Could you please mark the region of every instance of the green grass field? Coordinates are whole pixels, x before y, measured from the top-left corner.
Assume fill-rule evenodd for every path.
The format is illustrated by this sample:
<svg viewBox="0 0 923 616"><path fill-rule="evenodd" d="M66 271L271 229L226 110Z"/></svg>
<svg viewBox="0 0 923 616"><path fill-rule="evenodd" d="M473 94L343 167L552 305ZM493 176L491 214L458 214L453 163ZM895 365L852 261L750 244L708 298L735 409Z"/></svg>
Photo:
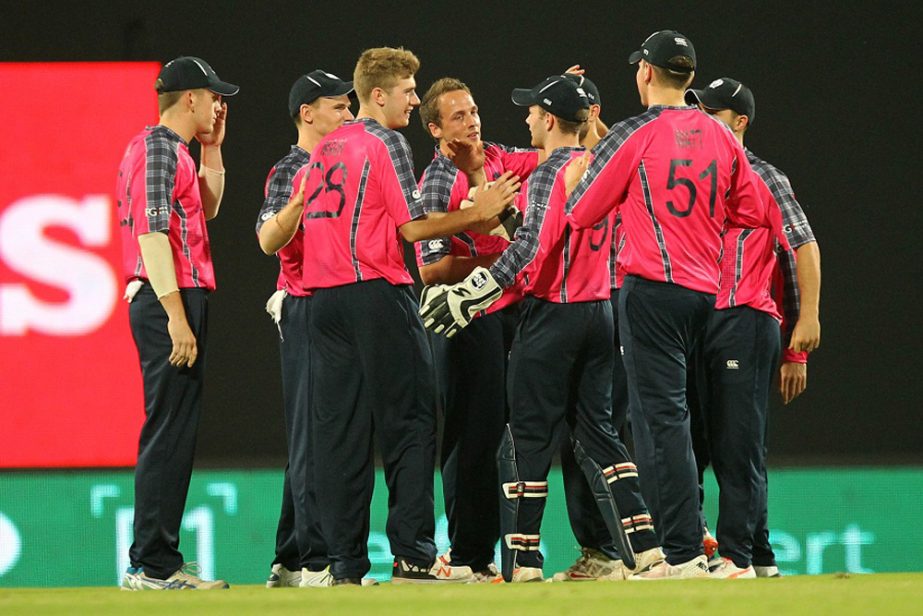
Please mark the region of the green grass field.
<svg viewBox="0 0 923 616"><path fill-rule="evenodd" d="M200 592L122 592L114 588L40 589L0 589L0 614L7 616L22 614L91 614L95 616L155 613L176 616L183 614L260 614L266 616L279 613L403 615L418 614L496 614L500 615L583 614L587 616L610 614L702 614L715 609L731 614L919 614L923 605L923 574L874 574L811 576L735 581L674 581L652 582L439 586L392 586L388 584L367 588L295 589L268 589L257 586L237 586L228 591Z"/></svg>

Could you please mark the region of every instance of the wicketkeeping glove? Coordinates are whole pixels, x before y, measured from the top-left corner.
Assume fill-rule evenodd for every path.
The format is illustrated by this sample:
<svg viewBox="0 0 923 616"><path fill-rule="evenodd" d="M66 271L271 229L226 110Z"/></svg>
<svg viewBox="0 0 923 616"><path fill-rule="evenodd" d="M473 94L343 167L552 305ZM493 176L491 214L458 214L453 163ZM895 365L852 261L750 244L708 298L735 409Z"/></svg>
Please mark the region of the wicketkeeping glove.
<svg viewBox="0 0 923 616"><path fill-rule="evenodd" d="M426 328L450 338L461 329L468 325L479 311L485 309L502 296L503 290L487 269L478 266L460 283L447 286L436 285L425 288L421 297L421 304L420 314Z"/></svg>

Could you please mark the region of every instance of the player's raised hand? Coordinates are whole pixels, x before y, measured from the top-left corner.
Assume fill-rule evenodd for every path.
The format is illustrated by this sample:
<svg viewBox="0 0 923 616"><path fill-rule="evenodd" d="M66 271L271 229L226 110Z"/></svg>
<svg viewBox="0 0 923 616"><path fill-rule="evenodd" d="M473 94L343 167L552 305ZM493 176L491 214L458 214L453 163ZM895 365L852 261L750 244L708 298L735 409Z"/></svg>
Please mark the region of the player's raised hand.
<svg viewBox="0 0 923 616"><path fill-rule="evenodd" d="M571 161L565 170L565 193L568 197L573 193L579 183L585 174L591 161L591 150L586 150L584 154L576 159Z"/></svg>
<svg viewBox="0 0 923 616"><path fill-rule="evenodd" d="M519 177L507 171L489 186L477 191L473 199L473 209L477 211L479 221L484 222L491 221L490 229L494 227L500 222L491 220L500 215L513 200L521 184Z"/></svg>
<svg viewBox="0 0 923 616"><path fill-rule="evenodd" d="M196 133L196 139L204 146L221 146L225 137L227 113L227 103L222 102L219 110L216 115L216 119L211 132L205 133Z"/></svg>
<svg viewBox="0 0 923 616"><path fill-rule="evenodd" d="M436 285L429 293L424 289L420 314L427 329L450 338L461 329L467 326L479 311L487 308L502 296L502 289L487 269L478 266L460 283L453 285Z"/></svg>
<svg viewBox="0 0 923 616"><path fill-rule="evenodd" d="M790 340L789 348L796 352L812 352L820 347L821 329L819 319L803 316L797 321Z"/></svg>
<svg viewBox="0 0 923 616"><path fill-rule="evenodd" d="M780 368L780 391L782 398L784 404L788 404L802 393L806 389L807 379L807 368L806 364L794 362L783 362Z"/></svg>
<svg viewBox="0 0 923 616"><path fill-rule="evenodd" d="M449 151L448 158L454 163L457 168L467 175L474 174L483 168L485 160L483 142L477 141L476 143L466 139L456 138L445 143Z"/></svg>
<svg viewBox="0 0 923 616"><path fill-rule="evenodd" d="M172 342L172 350L169 359L169 363L174 366L181 368L185 366L192 367L197 358L197 346L196 339L186 320L177 318L173 318L168 320L167 328Z"/></svg>

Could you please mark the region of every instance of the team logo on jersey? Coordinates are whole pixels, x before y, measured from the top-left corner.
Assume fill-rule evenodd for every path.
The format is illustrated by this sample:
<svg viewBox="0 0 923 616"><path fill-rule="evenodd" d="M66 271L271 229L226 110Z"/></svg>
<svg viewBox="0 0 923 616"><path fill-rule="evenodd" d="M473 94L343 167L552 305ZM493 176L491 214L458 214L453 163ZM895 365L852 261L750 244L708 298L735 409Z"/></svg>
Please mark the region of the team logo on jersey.
<svg viewBox="0 0 923 616"><path fill-rule="evenodd" d="M712 89L716 89L723 85L723 79L717 79L715 80L709 84L708 88Z"/></svg>
<svg viewBox="0 0 923 616"><path fill-rule="evenodd" d="M728 370L738 370L739 368L739 361L735 359L731 359L726 361L726 366Z"/></svg>

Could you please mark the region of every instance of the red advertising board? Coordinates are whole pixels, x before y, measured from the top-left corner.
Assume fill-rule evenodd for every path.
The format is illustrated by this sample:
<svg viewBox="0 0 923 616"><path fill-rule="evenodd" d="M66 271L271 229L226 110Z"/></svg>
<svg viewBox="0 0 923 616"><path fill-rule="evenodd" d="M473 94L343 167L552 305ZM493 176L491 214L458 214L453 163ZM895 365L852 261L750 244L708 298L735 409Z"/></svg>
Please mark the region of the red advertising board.
<svg viewBox="0 0 923 616"><path fill-rule="evenodd" d="M144 416L140 371L128 324L126 303L121 299L125 285L120 270L120 241L114 193L118 165L128 140L145 125L158 122L153 85L160 66L155 63L0 63L0 326L0 468L129 466L135 463L138 432Z"/></svg>

